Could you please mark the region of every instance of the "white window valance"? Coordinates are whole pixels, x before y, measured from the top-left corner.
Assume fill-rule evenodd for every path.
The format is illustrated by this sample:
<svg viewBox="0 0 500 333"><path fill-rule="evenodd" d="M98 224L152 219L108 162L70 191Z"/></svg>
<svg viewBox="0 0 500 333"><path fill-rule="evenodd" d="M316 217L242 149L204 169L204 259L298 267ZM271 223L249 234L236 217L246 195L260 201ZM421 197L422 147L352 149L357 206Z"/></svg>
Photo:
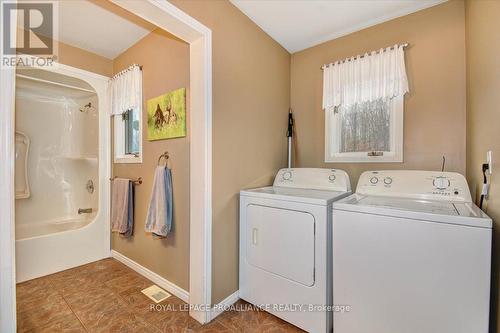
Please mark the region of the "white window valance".
<svg viewBox="0 0 500 333"><path fill-rule="evenodd" d="M110 115L116 115L121 114L126 111L137 108L142 106L142 71L139 65L133 65L117 74L109 81L108 87L108 91L110 103Z"/></svg>
<svg viewBox="0 0 500 333"><path fill-rule="evenodd" d="M394 46L364 54L364 56L359 56L353 57L324 66L323 77L323 109L326 111L332 111L341 105L346 106L359 103L402 96L409 91L404 58L404 45Z"/></svg>

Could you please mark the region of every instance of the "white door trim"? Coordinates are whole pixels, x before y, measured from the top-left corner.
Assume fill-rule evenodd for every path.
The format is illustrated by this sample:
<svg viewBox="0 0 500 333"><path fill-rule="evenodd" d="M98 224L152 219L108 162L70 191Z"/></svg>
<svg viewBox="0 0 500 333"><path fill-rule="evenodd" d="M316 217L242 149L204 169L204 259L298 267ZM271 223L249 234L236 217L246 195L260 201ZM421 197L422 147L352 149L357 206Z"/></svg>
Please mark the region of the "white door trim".
<svg viewBox="0 0 500 333"><path fill-rule="evenodd" d="M15 132L15 68L4 67L0 71L0 177L0 296L0 332L16 332L16 326L15 252L15 191L14 180L15 146L14 142ZM3 30L0 34L3 37Z"/></svg>
<svg viewBox="0 0 500 333"><path fill-rule="evenodd" d="M189 301L190 305L197 305L190 307L190 315L202 324L211 321L211 249L212 204L211 199L212 189L212 47L211 30L167 1L163 0L149 0L145 1L129 0L110 0L116 4L165 30L190 44L190 182L190 262Z"/></svg>

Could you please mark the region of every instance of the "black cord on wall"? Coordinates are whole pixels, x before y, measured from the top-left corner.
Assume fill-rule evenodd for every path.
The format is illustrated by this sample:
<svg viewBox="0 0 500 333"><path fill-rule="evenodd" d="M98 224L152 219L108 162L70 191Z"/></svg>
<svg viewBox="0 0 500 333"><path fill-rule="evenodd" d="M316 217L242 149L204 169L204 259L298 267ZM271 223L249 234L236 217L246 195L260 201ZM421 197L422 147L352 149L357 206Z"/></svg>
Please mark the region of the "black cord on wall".
<svg viewBox="0 0 500 333"><path fill-rule="evenodd" d="M483 181L483 186L480 198L479 207L481 210L482 208L484 199L487 195L488 191L488 184L487 179L486 172L489 168L489 165L486 163L482 165Z"/></svg>

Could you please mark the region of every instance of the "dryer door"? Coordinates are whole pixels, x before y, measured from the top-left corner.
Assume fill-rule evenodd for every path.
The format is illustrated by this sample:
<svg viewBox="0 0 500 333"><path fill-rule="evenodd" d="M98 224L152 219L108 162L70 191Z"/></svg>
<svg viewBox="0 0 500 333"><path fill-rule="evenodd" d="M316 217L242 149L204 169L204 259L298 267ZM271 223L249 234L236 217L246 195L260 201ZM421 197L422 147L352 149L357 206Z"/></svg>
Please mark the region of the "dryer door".
<svg viewBox="0 0 500 333"><path fill-rule="evenodd" d="M252 204L247 206L246 243L248 263L256 267L306 286L314 286L315 242L315 220L313 215L306 212Z"/></svg>

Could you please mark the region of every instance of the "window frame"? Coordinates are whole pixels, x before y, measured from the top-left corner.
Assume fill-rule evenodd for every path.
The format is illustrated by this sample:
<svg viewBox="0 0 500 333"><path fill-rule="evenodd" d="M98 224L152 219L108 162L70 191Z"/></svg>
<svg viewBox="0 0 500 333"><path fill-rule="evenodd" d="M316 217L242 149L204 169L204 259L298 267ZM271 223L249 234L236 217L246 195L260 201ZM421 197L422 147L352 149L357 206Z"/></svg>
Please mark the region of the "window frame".
<svg viewBox="0 0 500 333"><path fill-rule="evenodd" d="M125 121L121 115L113 115L114 121L113 120L114 127L113 135L114 137L114 163L142 163L143 161L142 157L143 153L142 144L142 106L134 110L138 112L139 128L139 150L138 154L129 154L125 153L126 140L125 135L126 134L125 127Z"/></svg>
<svg viewBox="0 0 500 333"><path fill-rule="evenodd" d="M391 149L388 153L384 151L382 156L369 156L368 152L339 152L340 142L340 125L341 127L340 113L335 113L332 111L325 111L325 163L366 163L389 162L394 162L399 163L403 162L403 147L404 109L404 96L399 96L392 99L393 105L390 116L391 121L390 128L390 143ZM332 147L337 151L332 153Z"/></svg>

